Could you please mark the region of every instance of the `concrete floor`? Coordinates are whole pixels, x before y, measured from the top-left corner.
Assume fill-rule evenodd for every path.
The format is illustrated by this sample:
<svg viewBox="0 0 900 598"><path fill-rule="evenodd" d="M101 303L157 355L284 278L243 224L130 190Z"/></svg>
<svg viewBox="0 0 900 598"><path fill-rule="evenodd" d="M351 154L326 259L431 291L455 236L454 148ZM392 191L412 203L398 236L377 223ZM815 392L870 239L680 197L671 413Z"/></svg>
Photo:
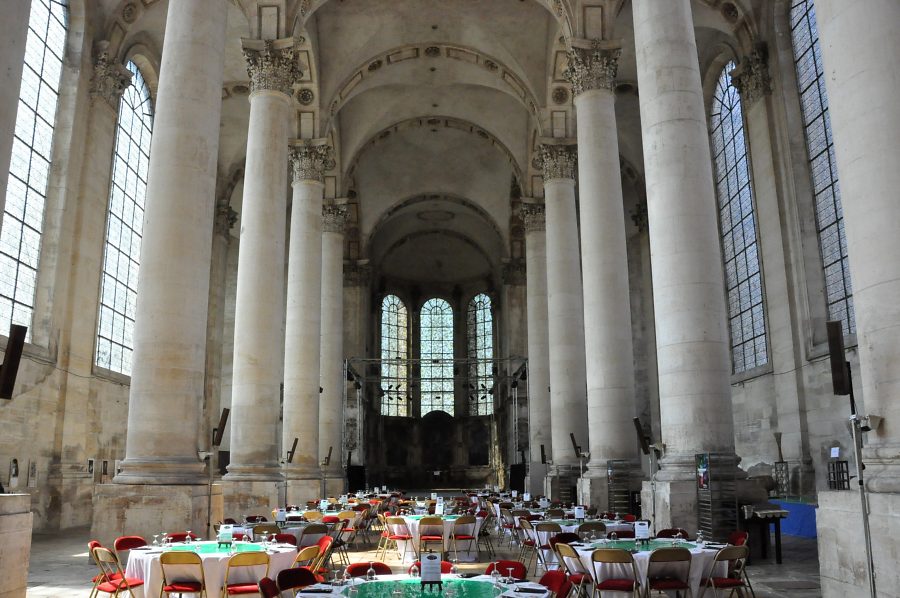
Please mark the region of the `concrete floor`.
<svg viewBox="0 0 900 598"><path fill-rule="evenodd" d="M47 598L86 598L91 586L90 580L98 569L90 562L87 550L89 529L78 529L52 535L35 534L33 540L27 596ZM783 546L784 564L776 565L773 560L766 562L757 562L747 567L757 598L808 598L821 597L816 541L785 536ZM363 562L375 559L373 548L369 545L350 551L350 562ZM486 558L484 563L461 564L461 570L482 572L487 562ZM504 547L499 550L499 558L515 558L518 550ZM406 567L401 567L397 558L389 556L386 562L398 572L405 571Z"/></svg>

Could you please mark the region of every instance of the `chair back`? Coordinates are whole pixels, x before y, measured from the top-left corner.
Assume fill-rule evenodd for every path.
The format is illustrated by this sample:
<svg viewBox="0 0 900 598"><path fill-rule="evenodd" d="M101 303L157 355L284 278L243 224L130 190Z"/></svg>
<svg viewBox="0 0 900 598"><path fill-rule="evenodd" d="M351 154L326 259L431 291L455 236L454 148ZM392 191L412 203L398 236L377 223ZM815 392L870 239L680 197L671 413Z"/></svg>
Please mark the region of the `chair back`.
<svg viewBox="0 0 900 598"><path fill-rule="evenodd" d="M183 551L170 551L160 554L160 563L163 580L163 587L170 585L177 581L184 581L187 574L183 569L178 571L177 576L173 576L167 569L167 567L188 567L197 569L189 574L192 579L201 582L201 587L206 588L204 572L200 555L195 552Z"/></svg>
<svg viewBox="0 0 900 598"><path fill-rule="evenodd" d="M546 518L563 518L565 514L564 509L548 509L546 512Z"/></svg>
<svg viewBox="0 0 900 598"><path fill-rule="evenodd" d="M116 552L130 550L137 547L147 546L146 540L140 536L120 536L114 542L114 547Z"/></svg>
<svg viewBox="0 0 900 598"><path fill-rule="evenodd" d="M310 546L300 549L294 560L292 567L305 566L311 567L315 562L320 553L319 545L315 544Z"/></svg>
<svg viewBox="0 0 900 598"><path fill-rule="evenodd" d="M348 565L346 569L346 573L350 578L365 577L370 566L370 562L359 562ZM371 564L371 568L375 571L376 575L391 575L392 571L390 567L384 563L376 561L372 561Z"/></svg>
<svg viewBox="0 0 900 598"><path fill-rule="evenodd" d="M541 585L550 590L555 598L564 598L569 594L572 584L565 572L561 570L552 570L545 573L538 582Z"/></svg>
<svg viewBox="0 0 900 598"><path fill-rule="evenodd" d="M439 535L443 537L443 532L444 522L441 516L423 516L419 522L419 532L420 536L431 535Z"/></svg>
<svg viewBox="0 0 900 598"><path fill-rule="evenodd" d="M334 538L328 535L324 535L318 540L316 545L319 549L319 555L312 568L313 572L318 573L329 562L334 545Z"/></svg>
<svg viewBox="0 0 900 598"><path fill-rule="evenodd" d="M562 533L561 527L558 523L552 522L537 522L534 526L535 531L539 532L550 533Z"/></svg>
<svg viewBox="0 0 900 598"><path fill-rule="evenodd" d="M323 515L320 511L307 511L303 513L303 518L309 521L318 521L322 519Z"/></svg>
<svg viewBox="0 0 900 598"><path fill-rule="evenodd" d="M347 511L342 511L338 513L337 517L341 520L347 520L352 522L359 516L359 512L352 510L345 510Z"/></svg>
<svg viewBox="0 0 900 598"><path fill-rule="evenodd" d="M555 553L557 554L558 560L569 575L578 574L583 574L588 573L583 564L577 551L570 545L563 543L556 543L553 548Z"/></svg>
<svg viewBox="0 0 900 598"><path fill-rule="evenodd" d="M740 530L736 530L728 534L727 542L735 546L742 546L747 544L749 537L749 533L745 531Z"/></svg>
<svg viewBox="0 0 900 598"><path fill-rule="evenodd" d="M665 548L660 548L652 551L649 558L649 563L660 562L691 561L691 554L689 550L685 548L673 547L667 547Z"/></svg>
<svg viewBox="0 0 900 598"><path fill-rule="evenodd" d="M321 536L323 537L328 534L328 529L327 525L315 523L316 524L309 524L303 528L300 536L298 540L298 545L301 547L305 547L317 543L320 538L316 538L315 540L311 540L308 538L315 536Z"/></svg>
<svg viewBox="0 0 900 598"><path fill-rule="evenodd" d="M171 542L184 542L189 535L192 541L199 539L199 536L193 533L188 534L187 532L171 532L167 533L165 539Z"/></svg>
<svg viewBox="0 0 900 598"><path fill-rule="evenodd" d="M253 526L253 536L268 536L272 534L277 534L281 532L281 529L277 525L271 524L262 524Z"/></svg>
<svg viewBox="0 0 900 598"><path fill-rule="evenodd" d="M745 574L744 567L746 560L749 556L750 551L748 546L744 545L738 546L728 546L719 550L716 555L710 570L708 577L712 577L716 563L724 562L728 562L728 572L729 576L733 576L736 571L739 575Z"/></svg>
<svg viewBox="0 0 900 598"><path fill-rule="evenodd" d="M511 572L512 576L513 577L519 580L525 580L527 577L527 569L525 565L519 561L501 560L499 561L490 563L486 569L484 574L489 574L495 570L495 567L504 576Z"/></svg>
<svg viewBox="0 0 900 598"><path fill-rule="evenodd" d="M275 541L279 543L286 544L291 544L297 547L297 538L294 534L288 533L276 533L275 536Z"/></svg>
<svg viewBox="0 0 900 598"><path fill-rule="evenodd" d="M277 587L281 593L289 589L293 590L306 587L317 583L315 574L307 568L293 568L293 567L279 572L276 577Z"/></svg>
<svg viewBox="0 0 900 598"><path fill-rule="evenodd" d="M258 587L259 593L262 598L279 598L281 593L274 580L268 577L264 577L258 581Z"/></svg>
<svg viewBox="0 0 900 598"><path fill-rule="evenodd" d="M101 571L105 579L110 580L125 577L121 564L116 554L109 549L101 546L97 546L92 550L92 554Z"/></svg>
<svg viewBox="0 0 900 598"><path fill-rule="evenodd" d="M646 577L651 585L655 579L677 579L685 584L689 583L691 560L691 553L687 548L670 547L653 550L650 554ZM674 563L682 563L683 565L674 567L671 565Z"/></svg>
<svg viewBox="0 0 900 598"><path fill-rule="evenodd" d="M391 535L396 535L400 536L411 535L405 520L402 517L393 516L384 518L387 524ZM420 530L421 528L421 521L420 523Z"/></svg>
<svg viewBox="0 0 900 598"><path fill-rule="evenodd" d="M580 542L580 537L577 533L569 532L562 532L555 535L549 540L549 544L552 546L558 543L565 543Z"/></svg>
<svg viewBox="0 0 900 598"><path fill-rule="evenodd" d="M617 531L609 531L606 538L611 539L612 535L615 534L617 539L635 539L635 534L634 530L621 530Z"/></svg>
<svg viewBox="0 0 900 598"><path fill-rule="evenodd" d="M656 538L676 538L680 534L681 538L687 540L689 536L687 531L681 528L668 528L657 531Z"/></svg>
<svg viewBox="0 0 900 598"><path fill-rule="evenodd" d="M449 561L442 560L440 564L440 572L443 574L447 574L451 573L452 563ZM415 567L419 570L421 570L421 561L417 560L407 569L407 574L411 574L413 567Z"/></svg>
<svg viewBox="0 0 900 598"><path fill-rule="evenodd" d="M265 516L261 515L245 515L245 521L249 523L261 523L269 521Z"/></svg>
<svg viewBox="0 0 900 598"><path fill-rule="evenodd" d="M227 589L229 583L229 579L232 569L247 567L263 567L262 575L258 575L256 583L262 578L267 577L270 560L269 555L265 552L239 552L229 558L227 562L223 584L222 593L223 596L229 596L230 594Z"/></svg>
<svg viewBox="0 0 900 598"><path fill-rule="evenodd" d="M593 563L619 564L627 564L635 562L632 555L628 550L609 548L601 548L593 551L591 559Z"/></svg>
<svg viewBox="0 0 900 598"><path fill-rule="evenodd" d="M585 522L579 525L577 532L579 535L584 534L596 533L602 537L606 535L606 525L600 521L588 521L590 522Z"/></svg>
<svg viewBox="0 0 900 598"><path fill-rule="evenodd" d="M625 579L630 578L634 583L633 588L640 584L640 578L637 567L632 554L629 551L621 549L595 549L591 556L592 568L592 575L596 586L598 586L610 577L610 568L603 569L604 564L623 566L631 571L629 575L621 575L621 567L617 567L616 578Z"/></svg>

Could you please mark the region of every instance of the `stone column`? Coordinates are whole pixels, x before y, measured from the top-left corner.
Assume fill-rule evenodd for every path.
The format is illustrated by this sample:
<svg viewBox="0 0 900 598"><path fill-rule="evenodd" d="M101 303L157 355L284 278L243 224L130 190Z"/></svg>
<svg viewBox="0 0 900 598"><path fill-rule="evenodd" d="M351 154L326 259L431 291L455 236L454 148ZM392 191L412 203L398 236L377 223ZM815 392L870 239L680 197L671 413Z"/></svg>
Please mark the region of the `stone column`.
<svg viewBox="0 0 900 598"><path fill-rule="evenodd" d="M551 429L548 424L551 420L550 397L547 291L547 266L544 204L523 203L521 211L525 232L527 326L529 435L529 473L526 479L527 488L534 496L543 492L543 480L547 472L547 466L541 462L541 449L543 445L547 461L552 459Z"/></svg>
<svg viewBox="0 0 900 598"><path fill-rule="evenodd" d="M213 225L227 6L218 2L172 2L168 8L166 33L161 65L148 178L134 338L133 370L130 390L125 460L115 482L134 484L190 484L204 481L204 466L197 456L204 374L209 275Z"/></svg>
<svg viewBox="0 0 900 598"><path fill-rule="evenodd" d="M583 452L587 452L588 436L585 369L583 297L575 197L575 181L577 164L576 147L570 144L558 144L560 140L548 140L540 146L539 157L543 171L545 197L548 309L549 368L551 413L551 439L553 451L553 464L550 469L548 494L555 498L574 500L573 492L579 472L580 465L570 439L572 433Z"/></svg>
<svg viewBox="0 0 900 598"><path fill-rule="evenodd" d="M370 331L371 270L367 258L348 262L345 266L343 274L344 318L344 344L343 353L348 358L366 356L367 339ZM365 390L360 381L354 380L345 380L347 400L343 410L344 417L343 430L344 450L352 451L351 460L352 465L367 465L366 443L364 439L366 422L365 401ZM364 363L356 362L355 367L356 374L365 375ZM360 489L347 487L351 491Z"/></svg>
<svg viewBox="0 0 900 598"><path fill-rule="evenodd" d="M313 144L296 141L291 149L293 183L287 292L287 309L284 364L283 449L289 451L295 437L299 441L291 464L285 464L283 471L287 482L287 502L293 504L301 504L319 497L321 490L321 472L319 464L319 411L322 256L322 209L324 185L324 172L334 166L331 147L319 140Z"/></svg>
<svg viewBox="0 0 900 598"><path fill-rule="evenodd" d="M224 57L227 5L221 2L172 2L168 6L148 177L135 324L133 364L129 400L125 459L113 485L95 485L92 536L106 543L125 533L145 535L178 525L200 530L205 529L209 496L203 464L197 454L204 380L207 314ZM221 516L221 496L212 496L212 517Z"/></svg>
<svg viewBox="0 0 900 598"><path fill-rule="evenodd" d="M708 451L734 456L734 445L724 287L709 143L690 0L636 0L633 4L640 105L646 178L657 345L662 443L666 444L657 483L657 528L673 525L696 530L694 454ZM644 505L645 513L652 512L649 499Z"/></svg>
<svg viewBox="0 0 900 598"><path fill-rule="evenodd" d="M281 368L283 361L281 340L284 311L284 270L285 244L283 220L287 212L286 198L289 115L291 84L300 77L292 39L270 41L242 40L251 83L250 110L236 292L231 427L231 456L225 481L272 481L280 478L277 431L280 403ZM260 494L264 489L247 486L236 490L235 502L249 507L253 499L266 500ZM245 490L251 495L241 496Z"/></svg>
<svg viewBox="0 0 900 598"><path fill-rule="evenodd" d="M15 127L24 61L25 47L30 14L31 0L20 0L5 8L4 17L0 22L0 74L0 215L3 214Z"/></svg>
<svg viewBox="0 0 900 598"><path fill-rule="evenodd" d="M587 378L587 393L590 455L590 468L582 488L581 501L604 510L608 509L607 468L609 460L625 461L621 470L634 470L637 445L631 420L634 415L634 371L627 251L614 92L617 63L621 50L620 44L596 40L573 40L565 75L572 82L577 119L581 246L581 254L584 290L585 358L591 365Z"/></svg>
<svg viewBox="0 0 900 598"><path fill-rule="evenodd" d="M343 350L343 264L344 232L348 214L344 205L328 204L323 209L322 264L322 316L320 357L321 382L322 392L319 405L319 456L323 463L331 450L330 460L322 469L325 480L325 496L340 495L344 490L344 473L341 461L342 451L342 414L344 387Z"/></svg>

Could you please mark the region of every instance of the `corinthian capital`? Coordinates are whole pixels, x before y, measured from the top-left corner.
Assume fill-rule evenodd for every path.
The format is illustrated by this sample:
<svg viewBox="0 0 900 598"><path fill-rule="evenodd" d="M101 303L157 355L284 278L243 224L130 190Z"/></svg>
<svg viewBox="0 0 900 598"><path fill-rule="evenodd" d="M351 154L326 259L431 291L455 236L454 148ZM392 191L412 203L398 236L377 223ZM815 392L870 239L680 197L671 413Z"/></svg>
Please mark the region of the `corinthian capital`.
<svg viewBox="0 0 900 598"><path fill-rule="evenodd" d="M251 92L266 90L278 91L290 96L292 92L292 84L301 78L302 72L298 64L295 50L297 43L294 37L276 40L264 40L242 39L243 53L247 63L247 70L251 84Z"/></svg>
<svg viewBox="0 0 900 598"><path fill-rule="evenodd" d="M349 214L346 206L335 204L327 204L323 206L323 232L344 233Z"/></svg>
<svg viewBox="0 0 900 598"><path fill-rule="evenodd" d="M749 55L742 58L737 66L730 74L732 82L739 92L745 107L749 107L759 99L772 92L771 79L768 70L768 52L765 43L759 43Z"/></svg>
<svg viewBox="0 0 900 598"><path fill-rule="evenodd" d="M520 210L520 215L523 221L524 227L526 232L540 232L545 231L545 208L543 204L526 203L521 205Z"/></svg>
<svg viewBox="0 0 900 598"><path fill-rule="evenodd" d="M108 51L108 42L104 41L97 45L93 76L90 85L90 96L95 99L101 99L117 111L118 103L123 93L131 83L133 75L125 66L117 62L110 62Z"/></svg>
<svg viewBox="0 0 900 598"><path fill-rule="evenodd" d="M589 42L585 40L573 40L571 48L567 51L568 65L562 75L572 84L573 92L575 96L587 91L598 89L614 90L618 61L621 51L621 46L616 43L606 42L594 39Z"/></svg>
<svg viewBox="0 0 900 598"><path fill-rule="evenodd" d="M290 148L290 157L293 175L293 182L309 181L324 182L324 172L335 168L335 161L333 157L333 149L329 145L322 143L310 143L303 141L299 141L292 144Z"/></svg>
<svg viewBox="0 0 900 598"><path fill-rule="evenodd" d="M577 175L577 147L573 144L553 144L543 143L539 146L534 164L542 170L544 182L555 179L575 179Z"/></svg>

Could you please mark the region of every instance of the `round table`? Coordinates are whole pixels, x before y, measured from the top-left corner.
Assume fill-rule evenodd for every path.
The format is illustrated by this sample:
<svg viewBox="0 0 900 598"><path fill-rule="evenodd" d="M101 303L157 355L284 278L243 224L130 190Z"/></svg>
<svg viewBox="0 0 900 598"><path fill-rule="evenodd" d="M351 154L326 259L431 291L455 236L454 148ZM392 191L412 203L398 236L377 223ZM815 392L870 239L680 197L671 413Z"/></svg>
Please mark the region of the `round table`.
<svg viewBox="0 0 900 598"><path fill-rule="evenodd" d="M442 588L422 588L421 578L412 578L407 575L379 575L375 581L367 581L362 578L357 578L348 586L333 589L330 593L335 598L417 598L429 597L438 598L446 598L448 591L454 593L459 598L548 598L549 591L535 582L519 582L515 584L501 584L496 587L490 576L483 575L468 579L462 579L442 574ZM332 590L331 586L325 586L316 584L297 593L304 598L325 598L322 594ZM351 594L350 587L355 589Z"/></svg>
<svg viewBox="0 0 900 598"><path fill-rule="evenodd" d="M130 550L126 568L126 577L144 580L144 595L148 598L159 596L163 580L159 554L168 550L197 552L202 560L208 598L220 598L227 564L231 554L228 548L219 548L215 541L203 541L205 542L179 543L166 548L154 547L145 550L135 549ZM268 552L270 560L267 576L274 578L278 572L291 566L298 551L293 546L277 545L269 547ZM263 567L249 567L235 570L231 575L231 581L258 581L263 575ZM236 542L232 545L237 552L252 551L261 551L263 547L259 544ZM197 579L189 573L194 568L186 566L184 579ZM173 566L166 569L171 572L176 572L181 568Z"/></svg>
<svg viewBox="0 0 900 598"><path fill-rule="evenodd" d="M477 537L483 523L483 518L476 518L475 524L469 535L475 536L476 540L471 541L471 548L470 541L462 541L458 543L459 552L458 560L462 562L475 562L477 558ZM455 528L455 521L460 517L457 515L447 515L440 517L443 521L443 538L446 551L452 555L450 536ZM418 546L418 541L420 534L420 520L426 515L408 515L403 517L410 534L413 538L414 546ZM407 550L405 541L398 541L398 553L404 555L404 563L411 563L416 559L415 550Z"/></svg>

